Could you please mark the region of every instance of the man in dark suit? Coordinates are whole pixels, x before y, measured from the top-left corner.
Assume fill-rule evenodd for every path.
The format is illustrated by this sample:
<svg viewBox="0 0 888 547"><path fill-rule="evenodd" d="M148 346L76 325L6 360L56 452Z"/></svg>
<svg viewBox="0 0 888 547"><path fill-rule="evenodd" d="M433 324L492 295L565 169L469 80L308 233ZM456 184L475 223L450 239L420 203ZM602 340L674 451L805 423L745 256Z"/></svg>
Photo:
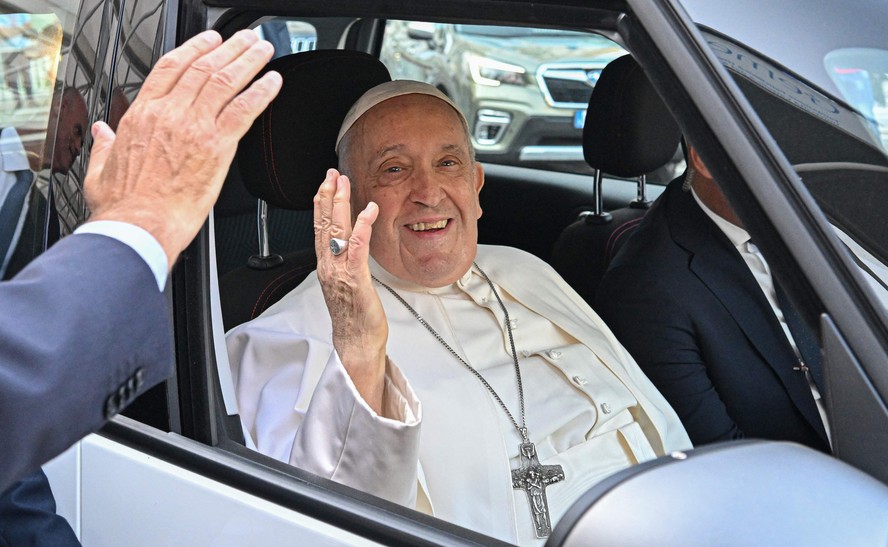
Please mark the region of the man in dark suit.
<svg viewBox="0 0 888 547"><path fill-rule="evenodd" d="M238 141L280 89L280 75L270 72L243 90L272 55L273 47L244 30L223 43L217 32L204 32L163 57L146 80L137 99L121 121L116 135L104 122L94 124L91 162L83 185L92 214L90 221L39 257L9 281L0 284L0 426L4 443L0 456L0 492L100 426L143 391L172 374L171 330L162 290L170 266L200 228L217 197Z"/></svg>
<svg viewBox="0 0 888 547"><path fill-rule="evenodd" d="M612 263L597 291L595 308L677 412L695 445L746 437L795 441L827 452L830 448L821 399L816 384L819 374L819 359L812 353L801 363L802 335L793 336L787 323L790 311L772 277L769 268L694 149L690 148L687 178L673 180Z"/></svg>

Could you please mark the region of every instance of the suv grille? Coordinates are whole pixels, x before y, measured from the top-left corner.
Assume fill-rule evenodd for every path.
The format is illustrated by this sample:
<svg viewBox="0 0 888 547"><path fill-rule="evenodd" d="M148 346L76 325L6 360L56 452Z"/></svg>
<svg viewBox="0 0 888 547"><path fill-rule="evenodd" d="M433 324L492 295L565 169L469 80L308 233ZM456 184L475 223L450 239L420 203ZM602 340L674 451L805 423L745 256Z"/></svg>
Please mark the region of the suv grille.
<svg viewBox="0 0 888 547"><path fill-rule="evenodd" d="M591 95L593 89L592 85L585 82L561 79L553 77L544 77L544 81L554 102L559 103L587 103Z"/></svg>
<svg viewBox="0 0 888 547"><path fill-rule="evenodd" d="M541 90L548 104L554 107L578 109L584 109L588 104L589 99L599 76L603 66L551 65L544 65L540 67L537 79Z"/></svg>

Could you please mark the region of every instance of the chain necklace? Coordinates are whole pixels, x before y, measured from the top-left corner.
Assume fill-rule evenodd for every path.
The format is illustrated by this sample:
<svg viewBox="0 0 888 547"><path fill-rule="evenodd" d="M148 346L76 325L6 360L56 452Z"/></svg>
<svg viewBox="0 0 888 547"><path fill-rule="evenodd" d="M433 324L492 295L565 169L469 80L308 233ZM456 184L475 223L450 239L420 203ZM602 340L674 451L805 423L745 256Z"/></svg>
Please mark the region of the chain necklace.
<svg viewBox="0 0 888 547"><path fill-rule="evenodd" d="M489 277L474 261L474 266L486 281L497 300L503 312L517 381L520 407L520 425L497 393L482 375L455 351L431 325L402 297L393 289L374 276L373 280L384 288L410 312L422 326L470 372L476 377L495 399L506 414L522 439L519 448L520 466L511 471L513 489L525 490L528 497L534 529L538 538L543 538L551 535L551 523L545 490L548 485L562 481L565 477L562 466L558 465L543 465L539 463L534 444L530 441L526 424L525 402L522 379L513 336L509 314L498 292Z"/></svg>

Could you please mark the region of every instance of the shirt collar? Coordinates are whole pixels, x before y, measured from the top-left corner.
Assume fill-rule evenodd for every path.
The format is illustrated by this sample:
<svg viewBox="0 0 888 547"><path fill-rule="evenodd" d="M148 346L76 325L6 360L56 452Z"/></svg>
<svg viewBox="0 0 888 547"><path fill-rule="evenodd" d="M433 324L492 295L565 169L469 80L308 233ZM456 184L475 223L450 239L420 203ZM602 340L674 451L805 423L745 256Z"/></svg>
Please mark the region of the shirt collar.
<svg viewBox="0 0 888 547"><path fill-rule="evenodd" d="M747 231L741 227L737 226L723 218L706 206L698 196L695 191L691 188L691 193L694 199L703 211L729 239L733 245L739 249L743 250L743 246L751 239Z"/></svg>

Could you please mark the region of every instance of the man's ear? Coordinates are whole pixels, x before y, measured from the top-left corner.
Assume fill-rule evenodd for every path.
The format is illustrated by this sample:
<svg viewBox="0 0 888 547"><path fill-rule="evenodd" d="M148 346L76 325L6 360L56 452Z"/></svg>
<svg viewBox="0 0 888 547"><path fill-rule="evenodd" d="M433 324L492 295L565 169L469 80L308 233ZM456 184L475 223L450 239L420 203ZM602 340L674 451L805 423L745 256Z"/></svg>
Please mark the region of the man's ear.
<svg viewBox="0 0 888 547"><path fill-rule="evenodd" d="M696 172L700 175L710 180L713 180L713 178L694 147L689 147L689 157L692 165Z"/></svg>
<svg viewBox="0 0 888 547"><path fill-rule="evenodd" d="M482 166L479 162L475 162L476 177L475 188L476 194L476 198L478 201L478 218L480 218L483 212L480 205L480 201L479 197L480 191L484 184L484 174Z"/></svg>

